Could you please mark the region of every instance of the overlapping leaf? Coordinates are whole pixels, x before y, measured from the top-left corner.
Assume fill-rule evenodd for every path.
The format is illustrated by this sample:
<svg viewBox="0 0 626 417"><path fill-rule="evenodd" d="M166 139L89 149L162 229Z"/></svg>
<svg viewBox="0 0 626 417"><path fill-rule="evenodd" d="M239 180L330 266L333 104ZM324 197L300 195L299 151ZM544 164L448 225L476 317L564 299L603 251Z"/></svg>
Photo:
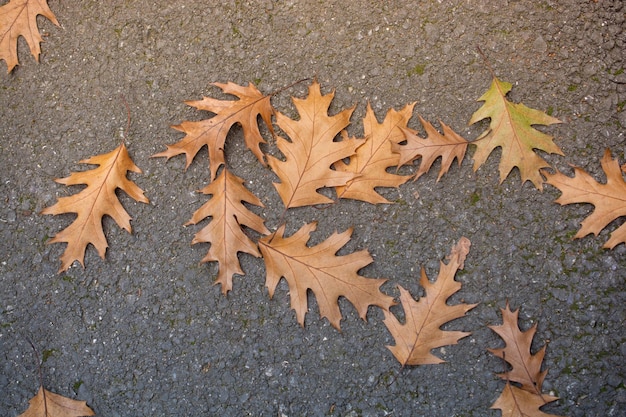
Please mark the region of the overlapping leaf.
<svg viewBox="0 0 626 417"><path fill-rule="evenodd" d="M457 270L462 268L465 258L469 251L470 242L467 238L463 238L453 248L448 265L441 261L439 274L435 282L431 284L423 268L421 273L420 284L425 290L425 296L415 301L409 292L400 286L400 300L405 312L406 321L403 325L391 312L385 310L385 324L394 338L397 345L387 346L402 366L411 365L437 364L445 361L432 354L431 350L442 346L456 344L458 340L469 335L471 333L459 331L443 331L440 326L453 320L464 316L466 312L474 308L477 304L464 304L448 305L446 300L461 289L461 283L454 279Z"/></svg>
<svg viewBox="0 0 626 417"><path fill-rule="evenodd" d="M403 129L407 143L403 145L397 144L392 144L392 149L399 154L400 158L398 165L400 166L412 162L417 159L421 158L420 166L415 175L415 179L428 172L437 158L442 158L440 171L438 175L438 181L449 169L456 157L459 167L463 160L469 142L455 132L441 121L440 124L443 130L443 134L438 132L431 123L419 116L419 119L427 134L427 138L422 138L414 131L410 129Z"/></svg>
<svg viewBox="0 0 626 417"><path fill-rule="evenodd" d="M85 401L80 401L71 399L51 392L41 387L36 396L29 400L29 406L25 412L17 417L82 417L95 415L92 409L87 406Z"/></svg>
<svg viewBox="0 0 626 417"><path fill-rule="evenodd" d="M212 217L211 222L195 235L191 244L203 242L211 243L211 247L202 262L218 261L219 265L219 272L215 284L221 284L224 295L232 289L232 278L234 274L244 275L238 259L238 252L244 252L257 257L261 256L255 243L242 230L243 225L263 234L269 234L263 219L252 212L243 204L244 202L263 207L260 200L243 186L243 180L235 175L225 168L215 180L200 191L205 194L213 197L194 213L191 220L186 225L195 224L207 217Z"/></svg>
<svg viewBox="0 0 626 417"><path fill-rule="evenodd" d="M544 394L540 396L529 392L517 387L511 383L507 383L501 394L491 407L491 409L499 409L502 413L502 417L560 417L553 414L545 413L539 409L545 405L558 399L558 398L550 395Z"/></svg>
<svg viewBox="0 0 626 417"><path fill-rule="evenodd" d="M171 127L187 134L182 140L172 145L168 145L165 151L155 154L154 157L165 157L170 158L177 155L185 154L187 168L191 163L193 159L203 146L207 145L212 181L216 177L218 169L225 163L224 150L225 141L228 133L234 124L238 123L242 126L246 145L254 154L261 163L265 164L264 155L260 148L261 144L266 143L260 132L257 119L260 115L273 134L271 119L273 108L270 102L270 96L264 96L251 82L246 88L230 82L226 84L218 83L212 84L222 89L224 93L237 96L240 100L228 101L205 97L199 101L188 101L187 104L198 109L215 113L214 117L199 121L185 121L179 125Z"/></svg>
<svg viewBox="0 0 626 417"><path fill-rule="evenodd" d="M542 412L539 408L559 398L542 393L542 385L548 370L540 371L546 350L546 344L540 350L533 354L531 352L532 341L538 324L523 332L518 327L518 316L519 310L511 311L507 302L506 309L501 309L503 320L503 325L488 326L499 335L505 342L505 348L488 349L491 353L507 362L511 367L510 371L498 374L499 377L507 381L504 391L492 406L492 408L501 409L504 417L545 417L554 416ZM514 385L519 383L519 387Z"/></svg>
<svg viewBox="0 0 626 417"><path fill-rule="evenodd" d="M379 288L387 279L366 278L357 274L359 270L372 262L372 258L366 250L361 251L338 257L336 253L349 241L352 229L339 234L335 233L318 245L311 247L306 245L317 224L313 222L305 225L290 237L284 237L285 225L281 226L276 232L259 240L259 246L264 258L267 272L266 283L271 298L281 278L284 277L288 283L291 302L291 307L295 310L298 323L303 326L308 307L307 292L311 289L317 300L321 317L327 318L334 327L339 329L342 316L338 304L339 297L344 297L353 304L361 318L366 319L368 307L374 305L386 310L393 304L393 298L382 293Z"/></svg>
<svg viewBox="0 0 626 417"><path fill-rule="evenodd" d="M472 144L476 146L476 150L473 156L475 172L484 163L489 155L499 146L502 150L500 165L500 182L504 181L514 167L518 167L521 175L522 182L530 181L541 191L543 180L539 170L550 165L533 150L537 149L550 153L563 155L562 151L553 141L552 137L535 129L532 125L550 125L561 121L544 113L521 104L516 104L507 100L506 95L513 88L511 84L494 78L488 91L477 100L485 102L482 107L473 114L470 120L470 125L486 118L491 118L489 128Z"/></svg>
<svg viewBox="0 0 626 417"><path fill-rule="evenodd" d="M341 131L348 126L354 108L346 109L333 116L328 116L328 110L335 93L321 95L320 86L316 81L309 88L309 93L306 99L292 98L300 117L299 121L293 120L278 112L276 118L277 124L289 137L291 141L278 136L276 144L286 159L282 161L272 156L268 156L268 163L281 181L274 184L286 208L328 203L334 201L316 191L322 188L344 186L358 175L353 173L330 169L337 161L352 156L364 141L345 138L339 142L334 140Z"/></svg>
<svg viewBox="0 0 626 417"><path fill-rule="evenodd" d="M387 199L376 192L375 187L384 187L397 188L408 180L409 176L402 176L387 172L388 168L398 166L399 156L392 151L392 146L404 140L404 135L402 129L406 128L414 107L415 103L411 103L399 111L392 109L388 111L383 123L378 123L374 112L368 102L366 114L363 120L365 143L359 147L354 155L349 158L348 165L341 161L335 162L334 167L340 171L355 173L357 176L345 185L336 188L339 198L354 199L369 202L373 204L390 203Z"/></svg>
<svg viewBox="0 0 626 417"><path fill-rule="evenodd" d="M54 236L48 243L67 242L68 244L61 258L62 264L59 272L66 271L76 259L84 266L84 256L86 248L90 243L95 246L100 257L104 258L108 245L102 226L102 219L106 214L113 218L119 226L131 233L130 217L121 204L114 191L119 188L137 201L145 203L149 202L140 188L126 177L128 171L141 173L140 169L133 163L123 143L111 153L93 156L79 163L98 165L98 167L87 171L79 172L74 172L68 177L56 180L59 184L72 185L87 184L86 188L72 196L59 198L57 203L43 210L41 214L51 214L76 213L77 217L72 224Z"/></svg>
<svg viewBox="0 0 626 417"><path fill-rule="evenodd" d="M507 302L506 308L501 310L504 324L496 326L488 326L494 331L505 341L506 345L504 348L492 349L487 349L493 354L509 363L512 367L511 371L499 374L498 375L503 379L520 383L523 389L529 392L540 394L543 381L548 371L541 371L541 367L545 354L546 344L535 354L531 354L531 344L537 328L537 324L523 333L518 326L518 317L519 309L512 313Z"/></svg>
<svg viewBox="0 0 626 417"><path fill-rule="evenodd" d="M9 74L18 63L17 44L19 36L23 36L26 40L34 57L38 62L41 51L40 46L42 40L37 23L37 15L43 15L59 27L59 23L54 14L49 8L46 0L10 0L10 2L0 7L0 60L4 59L7 64Z"/></svg>
<svg viewBox="0 0 626 417"><path fill-rule="evenodd" d="M612 158L610 150L607 149L601 161L601 165L607 177L606 184L599 183L590 175L580 168L574 167L575 173L574 177L569 177L559 172L553 174L543 170L547 183L559 189L563 194L555 201L562 205L578 203L588 203L594 205L595 210L581 223L581 227L574 238L581 238L592 233L596 235L613 221L622 216L626 216L626 182L617 160ZM610 239L604 244L604 248L612 248L621 243L626 243L626 224L623 224L610 234Z"/></svg>

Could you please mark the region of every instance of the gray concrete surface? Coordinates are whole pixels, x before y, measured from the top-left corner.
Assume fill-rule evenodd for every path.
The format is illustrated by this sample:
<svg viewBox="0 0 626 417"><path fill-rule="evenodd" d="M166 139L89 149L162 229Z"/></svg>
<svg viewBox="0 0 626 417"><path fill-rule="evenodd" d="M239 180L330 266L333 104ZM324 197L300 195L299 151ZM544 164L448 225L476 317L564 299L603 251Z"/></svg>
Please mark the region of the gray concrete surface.
<svg viewBox="0 0 626 417"><path fill-rule="evenodd" d="M500 78L515 84L510 99L553 114L565 123L547 129L567 156L545 156L552 165L571 175L574 163L604 181L599 160L608 146L623 164L626 151L625 12L622 1L497 1L480 0L398 1L79 1L49 1L63 28L40 19L46 38L38 65L20 40L20 66L10 75L0 75L0 196L0 416L15 416L24 411L38 387L37 366L28 338L47 356L42 368L48 390L87 401L99 416L117 416L500 416L489 408L504 386L495 374L506 368L485 349L503 345L487 325L501 323L499 309L509 300L513 308L521 307L521 327L539 323L535 348L549 342L544 364L549 371L543 388L562 398L544 409L548 413L572 416L626 416L624 321L626 246L605 250L601 246L622 219L616 221L598 237L571 240L591 205L559 206L553 202L560 193L549 185L540 193L529 183L522 186L517 171L499 186L496 154L476 173L472 172L471 149L463 164L436 182L437 170L396 190L381 191L396 205L376 206L346 200L325 210L305 208L287 212L288 233L313 220L320 221L313 243L353 226L355 230L346 251L369 249L376 261L361 271L364 276L390 278L383 291L397 297L396 283L419 295L418 272L423 265L432 278L453 243L465 235L474 243L463 272L457 275L464 288L452 299L480 304L465 317L445 327L474 332L457 345L435 351L447 361L444 365L401 369L385 346L393 342L377 309L371 309L368 322L361 321L349 303L340 302L344 317L341 334L320 318L313 297L305 328L297 326L284 281L271 301L265 288L263 261L244 254L240 257L247 276L234 278L234 290L227 298L213 284L216 265L198 265L208 246L189 243L200 226L181 227L207 198L194 192L209 180L205 152L185 172L183 156L166 161L149 157L183 136L168 126L209 116L182 103L206 95L224 97L210 82L255 82L266 94L302 78L317 76L325 93L335 89L334 112L358 103L349 132L358 136L368 99L381 120L386 111L417 100L416 112L434 123L440 119L470 140L487 127L486 121L468 128L470 115L481 105L475 101L490 85L490 75L475 47L482 47ZM119 195L134 220L132 236L105 220L110 247L105 262L90 247L85 268L76 267L57 275L63 244L45 245L47 239L71 223L72 216L42 216L37 213L61 196L76 192L52 181L80 168L78 160L114 149L122 136L143 175L131 175L152 202L146 206ZM228 164L267 205L257 211L273 231L280 225L282 205L271 183L277 179L245 150L238 127L227 140ZM304 96L306 83L274 96L273 105L282 112L296 116L289 95ZM126 132L126 110L121 95L129 103L132 125Z"/></svg>

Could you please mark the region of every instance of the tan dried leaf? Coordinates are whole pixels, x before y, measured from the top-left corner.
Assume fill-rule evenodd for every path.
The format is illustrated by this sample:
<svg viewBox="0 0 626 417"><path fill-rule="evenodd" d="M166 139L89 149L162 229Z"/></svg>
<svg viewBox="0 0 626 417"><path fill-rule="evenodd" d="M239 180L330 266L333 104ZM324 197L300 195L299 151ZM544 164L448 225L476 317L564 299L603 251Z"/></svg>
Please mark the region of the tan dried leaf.
<svg viewBox="0 0 626 417"><path fill-rule="evenodd" d="M309 96L305 99L292 98L300 117L299 121L293 120L278 112L276 116L277 124L289 137L291 141L278 136L276 145L285 157L285 162L271 156L267 157L269 165L279 178L281 182L274 184L286 208L328 203L334 202L329 198L317 192L320 188L343 186L357 176L353 173L330 169L339 160L352 156L364 141L354 139L334 140L339 133L348 125L354 107L344 110L333 116L328 116L328 110L335 93L321 95L319 84L315 80L309 88Z"/></svg>
<svg viewBox="0 0 626 417"><path fill-rule="evenodd" d="M281 226L276 232L259 240L259 246L265 261L267 273L266 283L271 298L281 278L285 278L288 284L291 301L291 307L295 310L298 323L303 326L308 307L307 291L311 290L316 297L321 317L326 317L336 329L340 329L341 312L338 305L338 299L343 296L354 305L360 317L365 320L369 305L375 305L386 311L393 303L393 298L382 293L379 288L387 279L366 278L357 274L359 270L372 262L372 258L366 250L361 251L342 256L335 255L350 239L352 230L350 229L340 234L335 233L321 243L313 247L306 246L311 232L315 230L317 223L313 222L305 225L290 237L284 238L285 225Z"/></svg>
<svg viewBox="0 0 626 417"><path fill-rule="evenodd" d="M626 216L626 182L617 160L612 158L610 150L607 149L601 162L602 167L607 177L606 184L599 183L590 175L580 168L574 167L575 177L569 177L559 172L553 174L546 171L541 172L547 177L545 182L559 189L563 194L555 201L562 205L578 203L591 203L596 209L581 223L581 227L574 238L581 238L592 233L597 236L609 223L622 216ZM603 245L610 249L621 243L626 243L626 222L612 232L608 241Z"/></svg>
<svg viewBox="0 0 626 417"><path fill-rule="evenodd" d="M363 120L365 141L349 159L348 165L341 161L335 162L334 167L339 171L355 173L357 176L345 185L335 188L339 198L355 199L368 202L373 204L390 203L387 199L376 192L375 187L382 187L397 188L408 180L410 176L402 176L387 172L388 168L398 166L399 156L392 151L392 146L404 140L404 135L402 129L407 127L407 123L411 117L415 103L409 104L399 111L393 109L389 110L383 122L378 124L376 116L369 103Z"/></svg>
<svg viewBox="0 0 626 417"><path fill-rule="evenodd" d="M18 417L82 417L96 415L87 405L85 401L77 401L51 392L41 387L36 396L29 400L29 406L26 411Z"/></svg>
<svg viewBox="0 0 626 417"><path fill-rule="evenodd" d="M443 134L438 132L431 123L419 116L419 119L427 134L427 138L421 138L414 130L403 128L403 133L407 142L405 145L396 144L392 145L393 151L399 153L400 159L398 165L402 166L415 160L421 158L420 168L415 175L415 180L427 172L428 172L437 158L442 157L441 166L437 180L438 180L447 172L456 158L460 167L465 155L469 142L455 132L441 121L439 122L443 130Z"/></svg>
<svg viewBox="0 0 626 417"><path fill-rule="evenodd" d="M546 395L538 395L519 388L509 383L507 383L503 391L499 397L490 408L493 409L500 409L502 413L502 417L560 417L556 415L544 413L539 409L543 406L558 399L557 397Z"/></svg>
<svg viewBox="0 0 626 417"><path fill-rule="evenodd" d="M224 150L225 141L228 133L235 123L239 123L243 129L244 139L247 146L264 166L264 155L260 148L261 144L266 143L261 134L259 128L257 119L260 115L271 133L274 134L271 119L273 108L270 102L271 96L265 96L250 82L246 88L230 82L226 84L218 83L211 84L222 89L224 93L237 96L239 100L229 101L205 97L199 101L189 101L185 103L200 110L212 112L216 116L200 121L185 121L180 124L172 127L187 134L182 140L172 145L167 145L167 150L153 155L153 157L165 157L170 158L177 155L185 154L187 168L203 146L207 145L211 175L211 180L215 179L219 167L225 163Z"/></svg>
<svg viewBox="0 0 626 417"><path fill-rule="evenodd" d="M25 38L30 48L31 53L38 63L41 51L40 44L43 41L37 25L37 15L42 15L54 23L55 25L60 26L54 14L49 8L46 0L10 0L8 3L0 7L0 60L4 59L7 64L9 74L18 63L17 45L20 35Z"/></svg>
<svg viewBox="0 0 626 417"><path fill-rule="evenodd" d="M186 225L195 224L208 217L212 218L209 224L196 234L191 243L210 243L211 247L201 262L217 261L219 265L219 272L215 284L222 284L222 293L227 294L232 288L232 278L234 274L244 275L238 259L238 252L244 252L257 257L261 256L255 243L242 230L243 225L259 233L268 235L270 231L265 227L263 219L252 212L243 204L244 202L263 207L262 202L243 185L243 180L224 168L216 179L200 191L213 197L196 211Z"/></svg>
<svg viewBox="0 0 626 417"><path fill-rule="evenodd" d="M518 318L519 310L511 311L507 301L506 309L501 309L503 320L503 325L487 326L494 331L505 341L506 345L504 348L492 349L488 349L489 352L509 363L512 367L511 371L499 374L497 375L505 380L520 383L523 389L529 392L541 395L542 383L548 371L541 371L541 367L547 345L544 345L536 354L531 354L531 344L537 328L537 324L523 333L518 326Z"/></svg>
<svg viewBox="0 0 626 417"><path fill-rule="evenodd" d="M385 324L394 338L397 345L387 346L402 366L413 365L437 364L445 361L432 354L431 350L443 346L457 344L460 339L469 335L469 332L453 331L443 331L440 326L453 320L464 316L466 312L474 308L477 304L467 304L463 303L451 306L446 303L449 297L460 290L462 284L454 279L457 270L461 267L469 250L470 244L469 239L462 237L458 244L453 247L448 265L441 261L439 274L436 281L431 283L422 267L420 283L425 290L425 296L415 301L409 292L400 286L400 300L404 309L406 320L403 325L390 311L385 311Z"/></svg>
<svg viewBox="0 0 626 417"><path fill-rule="evenodd" d="M94 245L103 260L108 246L102 226L102 218L106 215L112 217L119 226L131 233L130 217L121 204L115 192L118 187L138 202L149 203L142 190L133 182L126 177L128 171L141 173L140 169L133 163L124 144L120 146L110 153L94 156L79 163L98 165L98 167L87 171L71 173L69 177L54 180L60 184L69 185L87 184L86 188L72 196L59 198L56 204L43 210L40 214L53 214L76 213L77 217L72 224L54 236L46 243L67 242L68 244L61 258L62 264L58 272L66 271L76 259L84 266L84 256L86 248L90 243Z"/></svg>

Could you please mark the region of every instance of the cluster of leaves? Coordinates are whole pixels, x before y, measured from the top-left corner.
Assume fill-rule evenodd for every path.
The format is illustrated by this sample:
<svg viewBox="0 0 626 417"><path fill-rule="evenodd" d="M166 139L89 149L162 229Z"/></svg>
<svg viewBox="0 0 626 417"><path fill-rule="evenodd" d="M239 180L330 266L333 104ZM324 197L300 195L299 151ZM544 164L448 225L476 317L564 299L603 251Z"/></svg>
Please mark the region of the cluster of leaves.
<svg viewBox="0 0 626 417"><path fill-rule="evenodd" d="M246 146L262 164L272 169L279 179L274 185L287 211L295 207L335 203L342 198L356 199L372 204L390 203L375 190L379 187L398 187L412 177L389 172L392 168L421 159L419 169L412 176L417 178L429 171L436 159L441 158L440 178L447 173L455 159L462 163L468 144L475 145L480 156L474 166L476 171L495 147L502 147L501 182L515 167L540 190L544 181L564 191L559 203L590 202L601 209L590 216L593 226L583 225L579 237L601 230L616 214L625 215L622 195L626 185L618 165L607 150L602 165L610 180L606 185L598 183L577 167L575 178L546 171L547 163L535 153L535 149L561 153L549 136L534 129L531 125L559 123L556 119L522 105L510 103L505 97L512 85L494 78L489 91L479 99L486 102L473 116L471 122L491 118L490 128L473 142L469 142L442 123L443 134L420 117L427 137L408 127L414 104L408 104L401 111L389 110L381 124L369 104L363 120L364 138L348 137L346 130L354 107L328 115L333 93L323 95L316 80L310 85L306 99L293 98L300 119L294 120L273 109L270 95L263 95L254 85L214 84L225 93L236 96L238 100L220 100L208 97L186 103L196 108L213 113L213 117L195 122L187 121L173 127L186 135L181 140L154 156L170 158L184 153L188 167L203 147L208 147L211 182L200 191L212 197L193 214L187 225L212 218L193 238L192 243L210 243L210 249L201 262L217 262L219 271L215 283L220 285L224 294L232 290L234 275L245 275L239 263L238 252L264 258L267 273L266 284L271 298L280 279L285 278L298 323L303 326L308 309L307 294L309 290L316 296L321 315L339 330L342 316L337 301L342 296L352 303L364 320L371 305L381 308L385 316L384 322L397 343L388 347L402 366L441 363L441 359L431 354L432 349L457 343L467 332L441 330L443 325L464 315L476 305L468 304L447 305L447 300L462 287L454 278L469 252L470 242L464 237L453 247L447 264L442 262L437 281L431 282L422 269L420 282L426 295L417 301L399 285L400 298L405 318L404 324L389 310L395 300L379 290L385 279L363 277L357 272L373 260L366 250L340 256L336 253L350 240L351 230L333 234L317 246L307 246L317 222L307 223L291 236L285 236L285 223L271 234L263 220L246 205L264 205L227 166L224 151L226 138L235 124L241 124ZM74 196L61 198L57 204L44 210L43 214L78 213L76 221L49 242L68 242L60 271L65 271L76 260L82 263L87 245L92 242L103 258L107 242L101 228L102 215L111 215L120 226L130 231L129 217L115 195L115 188L121 188L137 201L148 202L142 191L125 177L128 171L139 172L122 143L114 152L80 161L100 166L57 181L66 185L87 184L86 188ZM514 371L505 374L509 383L494 407L502 409L504 415L545 415L538 408L555 399L539 392L545 373L533 383L534 392L527 391L517 369L540 368L543 354L519 356L527 340L520 334L506 334L493 327L519 353L517 358L506 349L495 353L513 365ZM265 123L284 159L264 153L261 146L267 143L260 132L259 119ZM507 308L503 313L505 329L517 322L517 314L512 320ZM336 201L318 191L323 188L335 189ZM289 139L276 135L272 120L273 114L279 128ZM261 237L254 241L245 230L257 232ZM624 238L617 230L609 243Z"/></svg>
<svg viewBox="0 0 626 417"><path fill-rule="evenodd" d="M339 330L342 315L337 302L341 296L352 303L363 320L371 305L383 309L385 323L397 345L387 346L402 366L442 363L431 351L435 348L457 343L467 332L441 330L443 325L466 314L475 304L448 305L446 301L462 287L454 278L469 253L470 241L464 237L452 248L448 263L441 263L438 278L432 283L422 269L420 281L426 295L416 301L407 290L398 286L405 319L403 324L390 310L395 299L379 290L385 279L362 277L358 272L373 261L367 249L338 257L337 252L350 240L352 229L334 234L313 247L307 244L318 222L312 221L287 238L284 223L273 234L247 205L263 206L261 200L245 187L244 181L229 170L224 153L226 138L234 125L241 125L247 148L280 179L274 185L286 211L296 207L335 203L341 199L353 199L372 204L389 204L388 200L376 191L380 187L397 187L428 172L438 158L442 159L438 179L448 172L455 159L462 164L468 145L474 145L474 171L480 168L495 149L501 148L500 181L504 181L517 166L523 183L529 181L540 191L546 182L562 191L559 204L590 203L597 209L582 223L577 239L592 233L597 234L613 220L626 214L626 182L621 168L608 149L601 162L608 183L600 184L578 167L573 178L547 169L551 167L536 151L563 155L551 137L532 126L561 123L545 113L506 100L512 85L494 77L489 90L478 99L485 103L469 120L470 124L490 118L489 128L471 143L440 121L442 132L420 117L426 137L409 127L414 102L398 111L390 108L381 124L369 104L363 119L363 138L349 137L346 130L355 107L344 109L331 116L328 112L334 93L323 95L316 80L309 86L308 97L292 99L300 118L294 120L273 108L270 95L263 95L254 85L216 84L224 93L236 96L237 100L220 100L208 97L186 104L215 115L197 122L186 121L173 127L185 134L183 139L154 156L169 158L185 154L187 168L202 148L207 146L211 182L199 191L212 197L194 213L187 224L196 224L210 217L211 221L194 236L192 243L211 243L203 262L218 262L219 273L215 281L226 295L233 287L233 276L244 274L238 259L239 251L265 259L266 283L271 298L280 279L285 278L298 323L303 326L308 309L307 294L309 290L316 296L321 315ZM108 215L130 233L130 217L114 194L119 187L138 202L149 203L142 190L126 177L129 171L140 173L123 144L114 150L79 162L99 166L56 181L66 185L86 184L87 188L43 210L43 214L76 213L76 219L48 243L67 242L59 272L67 270L76 260L83 264L86 247L92 243L103 259L108 245L102 227L102 216ZM490 327L505 340L507 347L490 351L510 364L513 369L500 375L508 384L493 408L501 409L504 416L547 416L538 408L556 399L540 391L546 372L540 370L546 347L533 355L529 350L536 328L520 333L516 314L507 308L502 310L504 325ZM9 73L17 64L17 37L24 36L38 60L40 38L35 19L38 13L59 24L44 0L12 0L0 9L0 58L7 62ZM25 415L85 415L94 414L84 404L67 402L41 387ZM283 158L264 152L267 143L259 127L259 117L265 123ZM626 224L614 231L604 247L611 248L626 241ZM414 175L393 174L392 168L417 162L421 163ZM77 409L77 414L51 412L55 404ZM333 189L337 199L318 192L323 188ZM288 138L276 135L272 120ZM250 230L262 236L255 241L249 234Z"/></svg>

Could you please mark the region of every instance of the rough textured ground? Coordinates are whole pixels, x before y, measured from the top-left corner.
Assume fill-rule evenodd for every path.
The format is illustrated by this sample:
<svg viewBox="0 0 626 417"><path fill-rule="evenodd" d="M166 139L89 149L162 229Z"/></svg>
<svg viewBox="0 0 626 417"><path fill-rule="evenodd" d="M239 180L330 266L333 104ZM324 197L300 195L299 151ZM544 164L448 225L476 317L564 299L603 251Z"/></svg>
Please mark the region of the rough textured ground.
<svg viewBox="0 0 626 417"><path fill-rule="evenodd" d="M183 156L166 161L149 157L183 136L168 126L209 116L182 103L207 95L223 97L210 82L255 82L266 94L303 78L316 76L325 92L335 90L334 112L358 103L349 132L359 136L367 100L381 119L386 111L417 100L416 113L435 123L438 118L469 139L475 139L488 123L466 126L471 114L481 105L475 101L489 87L491 76L475 47L481 46L499 77L514 84L510 99L553 114L565 123L547 129L567 156L546 156L552 165L571 175L574 163L604 181L599 160L608 146L623 164L626 150L625 8L622 1L263 1L49 1L63 28L41 19L41 28L47 35L39 65L20 40L20 66L10 75L0 75L0 196L0 416L15 416L24 411L39 385L36 363L28 338L47 356L43 366L46 386L56 393L84 400L101 416L209 415L318 416L499 416L501 412L488 409L504 386L496 375L505 365L485 350L503 345L487 325L499 324L506 300L520 310L523 329L538 321L536 348L548 342L545 390L562 398L543 410L560 416L626 416L624 341L626 248L601 249L608 233L624 221L617 220L597 238L571 239L592 205L555 205L559 192L548 185L542 193L529 184L521 185L517 170L499 186L497 153L474 174L470 151L462 164L436 183L438 166L417 181L383 193L398 204L375 206L345 200L323 211L311 207L287 212L288 234L314 219L319 221L314 243L353 225L355 233L345 252L368 248L376 262L361 271L364 276L390 278L383 291L397 297L396 283L419 295L418 272L423 265L431 278L454 242L466 235L474 245L459 278L464 287L454 299L479 304L468 316L445 327L474 332L470 337L436 352L448 361L443 365L401 369L384 345L393 343L377 309L371 309L368 322L361 321L351 305L341 301L344 317L341 334L320 318L313 297L305 328L297 326L284 281L271 301L264 286L263 260L241 255L246 277L235 277L233 291L227 298L213 284L216 265L198 265L208 246L188 244L200 226L181 227L207 198L194 192L209 181L205 152L185 172ZM148 206L120 196L134 220L132 236L105 221L110 246L105 262L90 247L84 271L79 265L57 275L63 244L46 245L45 241L70 223L72 216L40 216L38 211L73 191L52 181L80 168L77 161L116 148L122 136L143 175L131 175L152 201ZM277 178L245 150L240 129L235 129L227 141L228 163L267 207L257 210L272 231L281 224L282 205L271 183ZM276 109L296 117L289 95L304 96L305 82L272 98ZM133 122L127 132L124 96Z"/></svg>

